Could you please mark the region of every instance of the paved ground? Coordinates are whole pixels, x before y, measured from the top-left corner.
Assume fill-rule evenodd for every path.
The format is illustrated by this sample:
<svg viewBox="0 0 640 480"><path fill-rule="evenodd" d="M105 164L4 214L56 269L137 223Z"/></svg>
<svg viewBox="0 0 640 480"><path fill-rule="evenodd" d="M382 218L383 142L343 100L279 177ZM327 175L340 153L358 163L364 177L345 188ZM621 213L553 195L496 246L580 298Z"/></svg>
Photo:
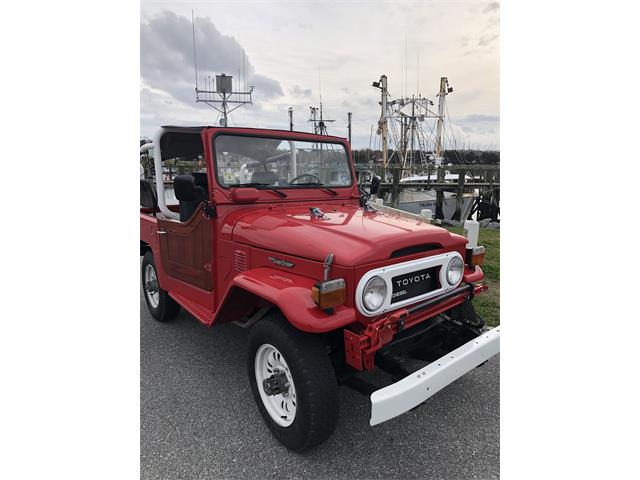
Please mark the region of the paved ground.
<svg viewBox="0 0 640 480"><path fill-rule="evenodd" d="M252 398L245 372L245 349L247 332L232 325L208 329L184 312L171 324L160 324L151 318L141 295L141 479L216 479L220 478L293 479L383 478L460 479L490 479L499 477L499 358L495 358L436 394L423 407L373 428L368 425L369 413L368 398L341 386L341 416L336 432L324 445L304 454L291 453L277 443L264 425Z"/></svg>

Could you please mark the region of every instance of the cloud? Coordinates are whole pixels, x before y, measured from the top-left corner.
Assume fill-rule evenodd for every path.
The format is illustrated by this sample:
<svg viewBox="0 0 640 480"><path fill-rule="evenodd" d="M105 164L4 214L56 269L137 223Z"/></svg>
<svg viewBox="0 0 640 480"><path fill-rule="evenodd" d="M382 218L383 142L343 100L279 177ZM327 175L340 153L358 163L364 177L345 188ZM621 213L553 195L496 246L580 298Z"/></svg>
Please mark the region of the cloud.
<svg viewBox="0 0 640 480"><path fill-rule="evenodd" d="M483 9L483 13L491 13L496 12L500 9L500 5L499 2L494 2L487 4L487 6Z"/></svg>
<svg viewBox="0 0 640 480"><path fill-rule="evenodd" d="M164 11L143 21L140 26L141 76L144 83L156 89L162 90L181 102L193 104L195 100L193 41L191 20L172 12ZM223 35L208 18L197 17L195 21L195 36L199 77L200 83L205 74L224 73L236 76L238 71L242 71L243 59L243 49L240 43L232 36ZM248 56L245 54L246 85L254 85L261 99L269 99L283 95L282 87L278 81L257 73Z"/></svg>
<svg viewBox="0 0 640 480"><path fill-rule="evenodd" d="M299 97L311 97L312 95L312 90L307 88L307 89L301 87L301 86L297 85L293 85L290 89L289 87L289 92L292 96Z"/></svg>
<svg viewBox="0 0 640 480"><path fill-rule="evenodd" d="M468 122L472 123L487 122L491 122L495 123L500 121L500 117L497 115L491 115L473 114L464 117L458 121L463 122Z"/></svg>
<svg viewBox="0 0 640 480"><path fill-rule="evenodd" d="M478 41L477 45L481 47L488 46L492 43L499 38L499 34L488 34L490 35L485 35L481 37Z"/></svg>
<svg viewBox="0 0 640 480"><path fill-rule="evenodd" d="M460 121L456 137L475 146L499 144L499 123L466 116L473 114L495 115L499 110L499 40L500 26L500 4L484 2L415 2L415 8L398 8L394 2L378 2L375 9L365 2L327 2L313 5L307 2L288 2L286 8L275 8L266 2L251 2L240 20L220 9L219 2L199 2L196 10L198 66L201 75L224 72L235 77L242 66L242 48L246 52L247 85L255 85L253 104L235 110L229 117L229 125L288 129L288 108L293 106L295 130L310 131L309 106L318 106L321 92L325 117L337 120L329 126L329 134L346 136L346 112L353 112L353 145L359 148L380 144L375 132L380 114L380 91L370 85L383 74L387 74L392 98L417 92L434 99L441 76L447 75L457 89L450 99L451 121ZM177 2L143 2L141 25L141 133L149 135L161 124L218 124L219 113L206 105L195 102L191 6ZM406 31L407 36L400 38L386 36L370 26L383 24L391 31ZM435 23L449 25L446 30L423 27Z"/></svg>
<svg viewBox="0 0 640 480"><path fill-rule="evenodd" d="M457 148L462 148L471 145L475 148L480 148L499 149L500 116L496 115L471 114L451 121L450 127L452 128L453 134L457 144Z"/></svg>

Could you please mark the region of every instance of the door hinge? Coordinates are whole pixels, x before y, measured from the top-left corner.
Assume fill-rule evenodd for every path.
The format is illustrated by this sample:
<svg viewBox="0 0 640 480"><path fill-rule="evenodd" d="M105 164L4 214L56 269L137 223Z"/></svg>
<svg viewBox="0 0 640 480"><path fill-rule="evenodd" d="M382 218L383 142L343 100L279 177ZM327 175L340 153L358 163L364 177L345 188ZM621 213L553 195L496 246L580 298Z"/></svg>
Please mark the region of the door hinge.
<svg viewBox="0 0 640 480"><path fill-rule="evenodd" d="M205 202L204 211L205 216L210 219L218 217L217 216L217 212L216 207L209 202Z"/></svg>

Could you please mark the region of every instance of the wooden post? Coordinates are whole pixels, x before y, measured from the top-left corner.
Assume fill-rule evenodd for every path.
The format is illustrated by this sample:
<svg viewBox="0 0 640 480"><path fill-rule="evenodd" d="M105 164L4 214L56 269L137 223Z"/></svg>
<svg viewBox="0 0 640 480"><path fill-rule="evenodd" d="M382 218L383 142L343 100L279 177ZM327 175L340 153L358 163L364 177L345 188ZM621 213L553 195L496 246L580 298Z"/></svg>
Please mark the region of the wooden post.
<svg viewBox="0 0 640 480"><path fill-rule="evenodd" d="M393 165L392 169L393 177L392 192L391 205L393 208L397 208L399 199L399 183L401 170L399 165Z"/></svg>
<svg viewBox="0 0 640 480"><path fill-rule="evenodd" d="M441 220L444 219L443 207L444 199L444 192L441 187L436 187L436 210L435 214L436 218ZM441 166L437 168L437 183L444 183L445 175L444 168Z"/></svg>
<svg viewBox="0 0 640 480"><path fill-rule="evenodd" d="M457 194L456 201L456 209L454 214L452 218L454 220L461 220L461 214L463 203L464 188L465 178L465 173L463 170L459 170L458 173Z"/></svg>

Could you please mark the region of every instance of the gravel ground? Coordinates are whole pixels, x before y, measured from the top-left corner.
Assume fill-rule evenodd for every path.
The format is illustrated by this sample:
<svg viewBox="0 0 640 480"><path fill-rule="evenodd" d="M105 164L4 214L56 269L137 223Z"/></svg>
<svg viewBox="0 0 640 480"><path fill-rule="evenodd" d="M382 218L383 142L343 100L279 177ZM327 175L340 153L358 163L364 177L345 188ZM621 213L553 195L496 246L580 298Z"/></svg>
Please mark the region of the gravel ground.
<svg viewBox="0 0 640 480"><path fill-rule="evenodd" d="M344 387L340 388L341 413L337 430L327 442L314 450L301 454L289 452L273 438L264 424L253 401L245 371L247 332L231 324L209 329L183 311L174 322L166 324L155 322L148 312L141 293L141 479L206 479L219 478L293 479L350 478L490 479L499 477L499 358L495 357L483 366L463 377L432 397L424 406L373 428L368 425L370 409L369 398Z"/></svg>

